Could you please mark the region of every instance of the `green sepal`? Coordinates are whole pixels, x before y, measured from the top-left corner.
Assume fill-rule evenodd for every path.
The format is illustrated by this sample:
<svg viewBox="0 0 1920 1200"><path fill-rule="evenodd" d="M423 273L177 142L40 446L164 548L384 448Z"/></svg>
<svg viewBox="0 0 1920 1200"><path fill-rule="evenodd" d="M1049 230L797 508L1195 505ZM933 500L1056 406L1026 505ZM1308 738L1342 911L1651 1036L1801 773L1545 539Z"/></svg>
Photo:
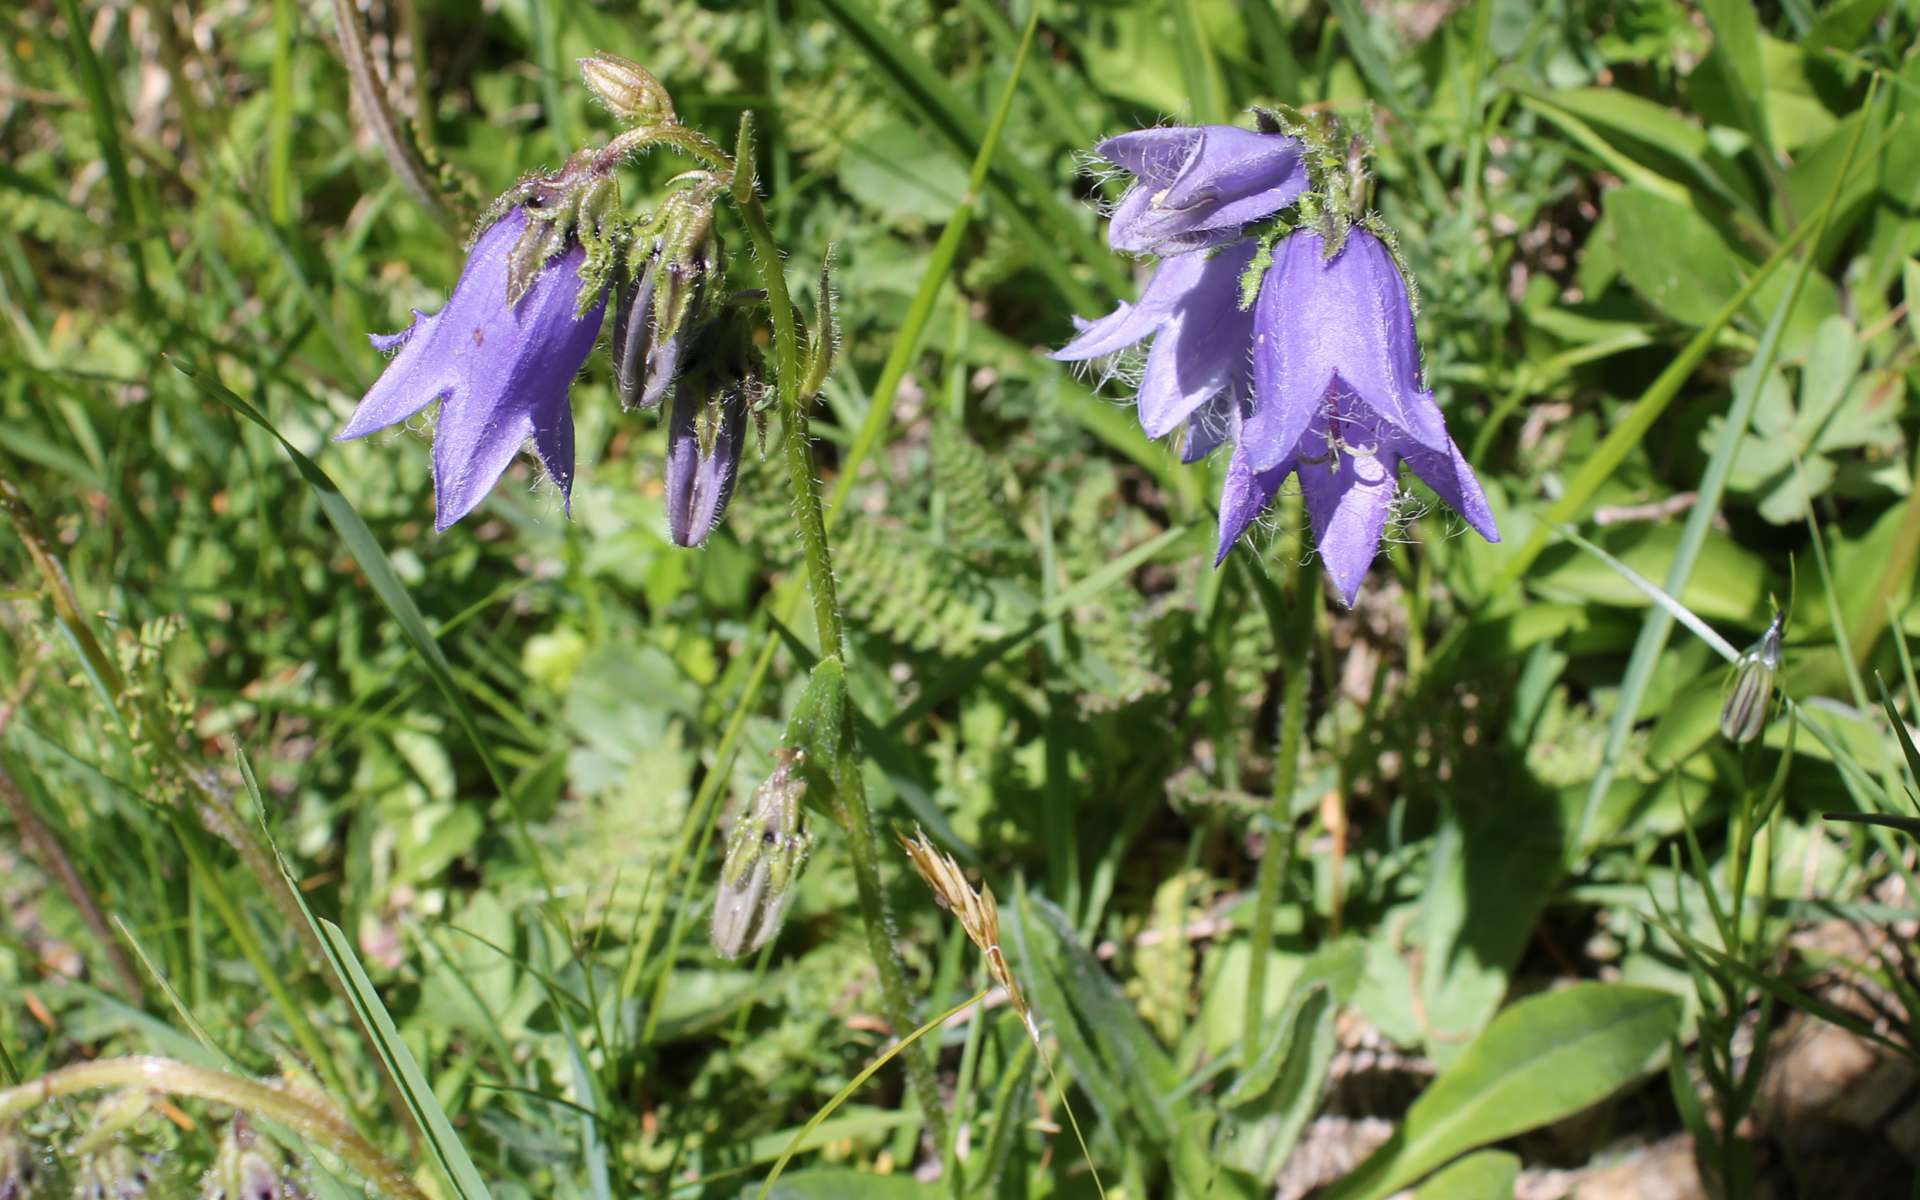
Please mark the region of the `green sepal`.
<svg viewBox="0 0 1920 1200"><path fill-rule="evenodd" d="M752 111L743 112L737 135L731 190L732 199L737 206L745 206L754 198L756 181L755 177L756 165Z"/></svg>
<svg viewBox="0 0 1920 1200"><path fill-rule="evenodd" d="M834 306L835 299L831 284L832 247L830 245L823 260L818 287L815 321L811 330L806 350L800 396L803 403L818 395L823 389L837 357L840 333Z"/></svg>

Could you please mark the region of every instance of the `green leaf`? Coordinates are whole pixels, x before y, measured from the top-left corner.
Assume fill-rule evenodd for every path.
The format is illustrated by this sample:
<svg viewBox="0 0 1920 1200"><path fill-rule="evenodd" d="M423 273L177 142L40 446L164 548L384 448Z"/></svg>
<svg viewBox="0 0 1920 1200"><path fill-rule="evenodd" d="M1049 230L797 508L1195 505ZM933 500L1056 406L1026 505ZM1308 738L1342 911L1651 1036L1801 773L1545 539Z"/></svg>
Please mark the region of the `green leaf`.
<svg viewBox="0 0 1920 1200"><path fill-rule="evenodd" d="M1762 55L1762 34L1752 0L1702 0L1702 6L1713 29L1715 41L1708 63L1719 68L1728 82L1728 90L1743 123L1764 152L1770 152L1771 141L1766 118L1765 97L1768 77Z"/></svg>
<svg viewBox="0 0 1920 1200"><path fill-rule="evenodd" d="M428 1148L454 1187L454 1194L462 1200L490 1200L489 1190L473 1164L427 1078L400 1035L377 992L357 958L346 935L334 923L320 919L318 924L331 966L348 988L349 998L423 1134Z"/></svg>
<svg viewBox="0 0 1920 1200"><path fill-rule="evenodd" d="M967 194L967 171L943 145L932 142L897 118L848 143L839 168L840 183L856 201L893 222L928 224L946 220Z"/></svg>
<svg viewBox="0 0 1920 1200"><path fill-rule="evenodd" d="M1611 221L1614 247L1629 284L1657 309L1682 325L1705 325L1742 285L1742 261L1727 246L1716 229L1692 207L1643 188L1628 186L1607 193L1604 210Z"/></svg>
<svg viewBox="0 0 1920 1200"><path fill-rule="evenodd" d="M1307 1122L1320 1105L1335 1046L1334 1023L1336 1004L1333 988L1324 980L1312 979L1298 986L1259 1054L1220 1098L1223 1117L1215 1138L1215 1157L1225 1165L1247 1172L1263 1183L1271 1183L1285 1163Z"/></svg>
<svg viewBox="0 0 1920 1200"><path fill-rule="evenodd" d="M1414 1193L1414 1200L1513 1200L1521 1161L1516 1155L1502 1151L1483 1151L1459 1160L1433 1176Z"/></svg>
<svg viewBox="0 0 1920 1200"><path fill-rule="evenodd" d="M1581 983L1519 1002L1501 1014L1454 1065L1443 1073L1414 1104L1392 1139L1328 1194L1328 1200L1374 1200L1407 1185L1460 1153L1578 1113L1640 1078L1653 1066L1680 1022L1682 1001L1669 993L1629 985Z"/></svg>
<svg viewBox="0 0 1920 1200"><path fill-rule="evenodd" d="M909 1177L880 1175L850 1170L819 1170L784 1176L768 1193L769 1200L936 1200L947 1193L934 1184L922 1183Z"/></svg>

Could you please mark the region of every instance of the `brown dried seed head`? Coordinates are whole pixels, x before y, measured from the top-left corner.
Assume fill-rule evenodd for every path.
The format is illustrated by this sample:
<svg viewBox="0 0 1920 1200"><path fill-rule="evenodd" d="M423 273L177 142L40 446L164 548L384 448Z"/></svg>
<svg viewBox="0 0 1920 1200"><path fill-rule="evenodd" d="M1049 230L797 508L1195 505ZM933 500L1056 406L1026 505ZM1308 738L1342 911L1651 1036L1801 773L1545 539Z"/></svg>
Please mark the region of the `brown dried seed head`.
<svg viewBox="0 0 1920 1200"><path fill-rule="evenodd" d="M1031 1037L1038 1043L1038 1032L1023 995L1008 965L1000 943L1000 927L997 903L989 887L983 883L978 892L968 884L957 862L933 846L922 830L916 827L913 839L901 835L898 840L916 869L941 905L954 913L969 937L986 956L990 975L1007 993L1009 1003L1024 1022Z"/></svg>

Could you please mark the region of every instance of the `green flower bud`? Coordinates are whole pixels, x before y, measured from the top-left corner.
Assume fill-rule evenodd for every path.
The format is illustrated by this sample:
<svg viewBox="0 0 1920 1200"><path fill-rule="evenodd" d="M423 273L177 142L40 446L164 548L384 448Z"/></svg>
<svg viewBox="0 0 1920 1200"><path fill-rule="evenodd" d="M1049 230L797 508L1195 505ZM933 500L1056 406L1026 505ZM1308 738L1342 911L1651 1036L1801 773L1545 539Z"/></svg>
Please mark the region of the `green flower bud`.
<svg viewBox="0 0 1920 1200"><path fill-rule="evenodd" d="M1734 744L1747 744L1758 737L1768 720L1775 678L1782 659L1782 638L1785 615L1777 611L1766 632L1734 663L1719 720L1721 734Z"/></svg>
<svg viewBox="0 0 1920 1200"><path fill-rule="evenodd" d="M721 956L731 960L759 950L778 930L793 897L811 843L802 802L807 787L798 770L806 759L803 751L776 750L776 766L767 779L755 789L747 811L738 819L729 836L710 931L712 946Z"/></svg>
<svg viewBox="0 0 1920 1200"><path fill-rule="evenodd" d="M677 119L669 93L651 73L634 62L611 54L601 53L577 60L583 79L591 92L617 117L634 126L655 126L676 124Z"/></svg>

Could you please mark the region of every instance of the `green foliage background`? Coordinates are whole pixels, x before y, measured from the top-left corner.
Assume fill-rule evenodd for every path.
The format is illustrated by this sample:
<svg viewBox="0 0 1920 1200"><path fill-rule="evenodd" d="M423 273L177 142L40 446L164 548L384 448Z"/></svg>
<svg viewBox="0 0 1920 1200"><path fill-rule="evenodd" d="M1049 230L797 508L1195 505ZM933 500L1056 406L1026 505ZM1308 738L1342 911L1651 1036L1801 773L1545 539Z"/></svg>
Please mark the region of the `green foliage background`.
<svg viewBox="0 0 1920 1200"><path fill-rule="evenodd" d="M727 144L742 112L757 114L762 185L796 287L832 252L845 342L814 429L830 484L871 404L892 418L836 519L836 567L856 639L849 676L882 828L925 827L1002 897L1007 944L1107 1188L1128 1195L1267 1195L1306 1123L1329 1106L1335 1044L1355 1023L1422 1063L1395 1139L1336 1193L1381 1196L1459 1158L1431 1194L1501 1195L1520 1164L1578 1166L1617 1140L1706 1131L1655 1069L1806 979L1787 934L1819 916L1880 920L1902 842L1818 820L1822 810L1905 811L1900 756L1870 675L1904 693L1920 525L1913 452L1920 216L1920 74L1912 0L1420 4L1249 0L1047 3L976 213L915 346L901 332L1013 62L1027 3L842 0L725 4L402 0L368 6L373 57L428 148L487 195L612 133L571 66L593 50L630 56L660 75L684 120ZM157 1052L320 1088L436 1196L472 1194L418 1148L333 975L352 956L424 1079L481 1185L495 1196L736 1195L886 1042L844 849L824 827L783 934L759 958L730 965L704 945L719 822L768 770L805 672L771 602L798 562L779 465L749 449L726 527L698 553L666 541L659 425L619 410L602 356L573 389L581 458L570 521L524 461L472 519L436 538L424 436L328 442L382 364L362 338L439 306L458 271L464 233L408 198L354 107L329 4L24 3L0 15L0 462L15 532L0 537L0 758L14 793L0 819L0 1086L88 1057ZM1272 797L1291 562L1309 554L1293 516L1278 515L1217 572L1210 564L1220 461L1189 469L1138 433L1123 384L1078 378L1039 353L1136 288L1132 266L1105 253L1100 208L1120 186L1083 169L1100 135L1163 121L1225 121L1259 101L1328 108L1373 132L1378 199L1420 281L1427 373L1507 535L1488 547L1410 482L1406 521L1356 607L1313 628L1307 734L1292 794ZM897 1071L884 1071L825 1122L775 1195L1083 1195L1094 1184L1020 1024L1002 1005L933 1035L962 1142L929 1147ZM1722 660L1628 577L1637 571L1738 646L1792 599L1784 688L1802 707L1745 752L1717 740ZM896 856L882 863L924 1018L982 986L978 956ZM326 955L168 778L174 757L211 776L284 853L311 915L345 931ZM151 1118L123 1136L153 1163L155 1195L196 1194L220 1110L190 1132ZM1246 1021L1257 858L1291 849L1256 1021ZM144 721L129 721L27 546L28 527L58 561ZM1515 1136L1605 1101L1601 1126L1572 1152ZM1772 982L1714 991L1690 934ZM88 1118L70 1107L21 1127L37 1146L72 1147ZM1740 822L1786 758L1785 795L1757 847ZM681 167L659 154L622 177L634 203ZM1707 909L1743 888L1759 913L1733 938ZM766 638L784 639L764 688L751 680ZM323 1152L306 1185L344 1195ZM876 396L890 354L908 369Z"/></svg>

